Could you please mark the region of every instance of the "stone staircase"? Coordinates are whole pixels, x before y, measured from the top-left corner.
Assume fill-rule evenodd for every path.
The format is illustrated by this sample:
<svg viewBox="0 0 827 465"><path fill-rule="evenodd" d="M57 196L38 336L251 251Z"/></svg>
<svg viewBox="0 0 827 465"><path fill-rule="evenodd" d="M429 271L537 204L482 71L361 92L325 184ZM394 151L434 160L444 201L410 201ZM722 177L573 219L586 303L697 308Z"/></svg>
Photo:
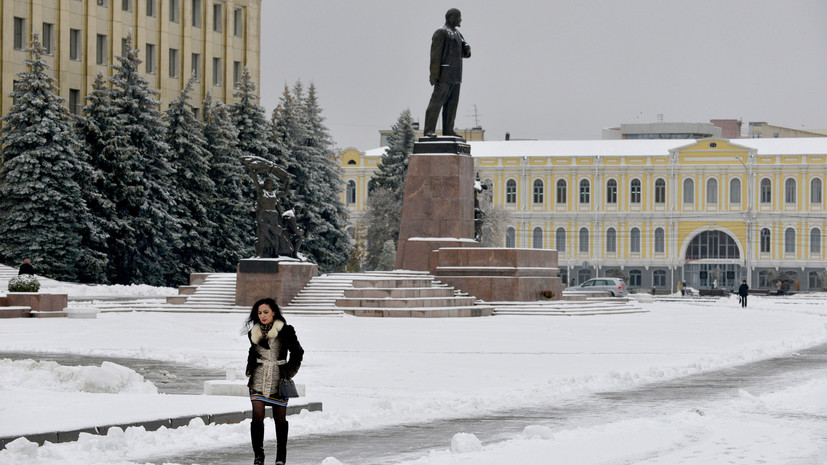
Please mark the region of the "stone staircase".
<svg viewBox="0 0 827 465"><path fill-rule="evenodd" d="M531 302L490 302L494 309L493 316L516 315L577 316L588 316L637 313L648 313L636 300L628 298L595 297L582 300L555 300Z"/></svg>

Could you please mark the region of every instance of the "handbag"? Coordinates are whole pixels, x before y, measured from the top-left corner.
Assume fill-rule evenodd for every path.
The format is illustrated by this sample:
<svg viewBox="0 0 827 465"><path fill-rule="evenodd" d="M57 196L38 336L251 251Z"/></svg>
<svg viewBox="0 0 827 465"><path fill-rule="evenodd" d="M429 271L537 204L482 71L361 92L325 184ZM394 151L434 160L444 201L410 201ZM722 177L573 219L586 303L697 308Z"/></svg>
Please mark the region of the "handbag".
<svg viewBox="0 0 827 465"><path fill-rule="evenodd" d="M280 398L290 398L299 397L297 389L293 380L291 379L281 379L279 382L279 386L278 393Z"/></svg>

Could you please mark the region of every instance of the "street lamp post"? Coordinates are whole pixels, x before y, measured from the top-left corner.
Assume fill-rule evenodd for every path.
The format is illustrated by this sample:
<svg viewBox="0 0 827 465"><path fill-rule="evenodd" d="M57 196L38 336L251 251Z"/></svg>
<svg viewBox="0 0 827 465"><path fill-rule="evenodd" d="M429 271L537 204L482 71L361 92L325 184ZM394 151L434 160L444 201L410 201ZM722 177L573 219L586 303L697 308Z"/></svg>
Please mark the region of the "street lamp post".
<svg viewBox="0 0 827 465"><path fill-rule="evenodd" d="M754 186L753 177L749 166L739 156L734 158L744 167L747 183L747 210L743 212L746 227L745 262L745 266L747 270L747 281L752 287L752 259L753 227L756 215L753 209ZM751 166L754 155L749 154L749 163Z"/></svg>

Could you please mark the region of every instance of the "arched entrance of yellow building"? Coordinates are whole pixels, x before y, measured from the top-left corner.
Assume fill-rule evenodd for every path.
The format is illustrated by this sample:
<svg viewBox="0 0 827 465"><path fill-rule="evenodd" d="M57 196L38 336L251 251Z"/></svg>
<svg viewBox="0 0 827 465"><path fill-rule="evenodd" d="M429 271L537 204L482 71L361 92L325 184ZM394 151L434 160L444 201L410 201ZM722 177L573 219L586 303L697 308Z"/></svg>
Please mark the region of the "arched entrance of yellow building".
<svg viewBox="0 0 827 465"><path fill-rule="evenodd" d="M695 288L712 288L716 283L718 288L729 289L736 289L740 283L742 271L741 262L741 254L738 242L726 232L717 230L699 232L688 244L685 255L684 278L688 285Z"/></svg>

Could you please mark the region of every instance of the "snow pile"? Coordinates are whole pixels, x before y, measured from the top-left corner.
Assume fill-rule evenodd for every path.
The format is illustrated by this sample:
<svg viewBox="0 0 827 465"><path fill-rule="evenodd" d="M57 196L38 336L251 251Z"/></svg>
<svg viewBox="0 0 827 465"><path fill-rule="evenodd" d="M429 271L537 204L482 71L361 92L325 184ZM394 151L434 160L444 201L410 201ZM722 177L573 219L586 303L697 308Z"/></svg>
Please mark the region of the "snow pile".
<svg viewBox="0 0 827 465"><path fill-rule="evenodd" d="M463 454L482 451L483 447L481 442L474 434L464 433L457 433L451 440L451 452L454 454Z"/></svg>
<svg viewBox="0 0 827 465"><path fill-rule="evenodd" d="M77 366L71 367L59 365L55 362L42 362L31 360L22 360L14 361L7 359L0 359L0 370L3 374L0 378L0 391L45 391L126 394L157 394L157 387L132 369L110 362L103 362L100 367L88 366Z"/></svg>

